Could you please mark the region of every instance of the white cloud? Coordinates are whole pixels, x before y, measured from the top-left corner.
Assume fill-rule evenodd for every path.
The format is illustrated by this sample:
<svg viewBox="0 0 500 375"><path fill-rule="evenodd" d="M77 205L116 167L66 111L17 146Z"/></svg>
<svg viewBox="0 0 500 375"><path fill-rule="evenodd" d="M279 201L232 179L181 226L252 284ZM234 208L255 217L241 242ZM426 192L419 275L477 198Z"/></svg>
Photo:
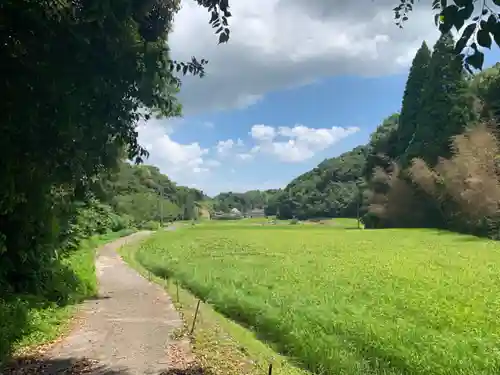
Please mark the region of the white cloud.
<svg viewBox="0 0 500 375"><path fill-rule="evenodd" d="M187 183L192 176L197 174L209 172L210 165L205 161L204 157L209 151L208 149L201 147L199 143L195 142L187 144L182 144L175 141L171 138L171 134L166 134L169 128L168 121L155 119L139 125L138 129L139 137L139 142L149 151L150 156L146 163L158 166L162 172L166 174L175 181L182 184Z"/></svg>
<svg viewBox="0 0 500 375"><path fill-rule="evenodd" d="M238 154L237 157L239 159L245 161L251 160L253 157L253 155L248 153L240 153L242 154Z"/></svg>
<svg viewBox="0 0 500 375"><path fill-rule="evenodd" d="M297 125L293 127L280 127L276 130L275 128L260 124L252 126L250 134L259 143L251 149L251 153L262 153L276 156L280 160L284 162L300 162L308 159L312 157L318 152L322 151L338 142L346 137L359 131L359 127L350 127L346 128L334 126L330 128L309 128L303 125ZM286 140L279 140L280 137Z"/></svg>
<svg viewBox="0 0 500 375"><path fill-rule="evenodd" d="M273 127L261 124L257 124L259 125L253 125L250 132L249 133L252 137L254 139L258 141L269 141L273 139L276 135L275 129Z"/></svg>
<svg viewBox="0 0 500 375"><path fill-rule="evenodd" d="M209 159L205 161L205 165L207 165L209 167L218 167L222 164L217 160L211 159Z"/></svg>
<svg viewBox="0 0 500 375"><path fill-rule="evenodd" d="M175 20L174 31L169 37L173 58L188 60L192 55L209 60L205 78L187 77L183 80L181 98L185 114L206 110L236 107L245 107L258 101L266 92L312 82L322 77L349 74L371 76L390 74L406 69L415 49L425 39L432 43L438 36L428 0L419 2L402 31L394 24L393 13L394 0L363 1L363 5L356 1L336 0L232 0L230 17L231 38L228 44L217 45L217 39L208 23L209 13L191 0L183 0L181 9Z"/></svg>
<svg viewBox="0 0 500 375"><path fill-rule="evenodd" d="M221 157L226 157L230 155L233 150L241 149L244 147L244 143L242 139L238 138L235 142L233 139L222 140L218 142L215 147L217 154Z"/></svg>
<svg viewBox="0 0 500 375"><path fill-rule="evenodd" d="M207 128L214 128L214 123L209 121L206 121L205 123L204 121L202 125Z"/></svg>
<svg viewBox="0 0 500 375"><path fill-rule="evenodd" d="M235 144L235 143L232 139L228 139L224 141L224 140L219 141L215 147L216 147L217 152L220 156L224 156L228 155L229 151L232 149Z"/></svg>

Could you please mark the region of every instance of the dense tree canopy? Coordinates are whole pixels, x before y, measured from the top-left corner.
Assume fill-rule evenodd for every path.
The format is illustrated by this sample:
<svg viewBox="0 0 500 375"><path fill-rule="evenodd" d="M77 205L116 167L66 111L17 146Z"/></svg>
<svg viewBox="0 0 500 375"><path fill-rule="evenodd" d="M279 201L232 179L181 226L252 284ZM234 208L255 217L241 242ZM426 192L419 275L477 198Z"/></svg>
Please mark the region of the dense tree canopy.
<svg viewBox="0 0 500 375"><path fill-rule="evenodd" d="M457 54L465 52L464 60L466 68L470 70L472 68L481 69L484 62L484 54L479 48L491 48L493 41L500 47L500 21L499 17L500 7L500 0L484 0L480 1L474 0L432 0L432 9L436 11L435 16L435 22L439 29L444 34L448 33L454 28L459 34L459 38L454 46L454 52ZM418 0L400 0L400 3L393 9L396 22L402 27L407 20L410 14Z"/></svg>
<svg viewBox="0 0 500 375"><path fill-rule="evenodd" d="M263 191L257 190L251 190L243 193L225 192L219 194L213 198L212 205L213 211L228 213L233 208L237 208L240 212L245 213L255 209L263 209L268 203L269 198L275 194L276 190L267 190Z"/></svg>
<svg viewBox="0 0 500 375"><path fill-rule="evenodd" d="M122 162L116 172L100 180L98 188L94 188L96 197L102 202L111 206L116 213L122 216L130 218L133 224L138 226L149 221L163 222L181 219L197 219L197 205L207 198L204 193L196 189L176 185L167 176L162 174L157 167L146 165L135 166Z"/></svg>
<svg viewBox="0 0 500 375"><path fill-rule="evenodd" d="M316 217L352 217L356 215L359 192L357 184L361 183L362 174L365 167L367 151L367 147L361 146L351 151L334 158L326 159L315 168L291 181L284 189L276 193L270 200L266 210L267 215L276 215L281 218L290 218L295 217L302 219Z"/></svg>
<svg viewBox="0 0 500 375"><path fill-rule="evenodd" d="M446 33L437 41L432 54L424 43L415 56L409 75L402 102L401 115L395 113L384 119L371 136L369 142L337 157L325 160L312 170L296 178L269 199L265 212L270 215L276 214L283 218L344 217L357 215L358 205L361 200L359 194L363 193L361 213L365 214L371 201L367 198L374 195L384 197L391 185L400 187L402 192L409 191L408 178L400 174L403 169L410 166L413 158L417 157L434 165L440 157L449 157L452 150L451 137L461 133L481 118L487 120L493 117L498 124L500 99L500 73L499 64L474 76L466 74L453 49L453 39ZM381 222L376 225L389 226L403 225L438 226L447 226L448 220L434 200L427 199L423 191L413 191L412 202L408 198L408 212L415 208L414 215L407 215L407 221L400 217L396 220ZM428 214L417 215L416 206ZM393 174L394 180L388 180ZM397 212L396 207L390 212ZM374 179L374 173L379 175Z"/></svg>
<svg viewBox="0 0 500 375"><path fill-rule="evenodd" d="M176 62L170 59L167 39L173 18L179 7L178 0L104 0L48 0L44 1L22 0L7 0L0 3L0 37L2 41L0 56L4 73L0 88L4 95L0 104L0 146L4 152L0 165L0 253L10 266L0 271L13 285L50 265L57 249L64 244L68 236L67 228L77 215L75 203L89 200L92 195L91 186L100 175L116 168L125 153L128 158L140 162L148 153L138 144L136 127L139 120L147 120L151 115L176 116L181 112L175 97L180 79L173 73L202 75L205 61ZM199 4L211 13L210 21L222 43L228 39L227 19L230 15L226 0L199 0Z"/></svg>
<svg viewBox="0 0 500 375"><path fill-rule="evenodd" d="M411 66L402 101L401 114L397 131L395 145L395 153L398 155L406 155L408 145L412 142L417 126L417 115L421 112L423 91L425 84L428 80L429 69L428 69L431 57L431 52L425 42L423 42L414 59ZM407 164L408 160L401 160L402 164Z"/></svg>
<svg viewBox="0 0 500 375"><path fill-rule="evenodd" d="M415 128L414 135L409 143L406 153L406 159L410 160L415 157L423 157L425 161L434 164L439 156L448 156L450 149L450 138L454 135L461 133L468 124L472 124L475 119L472 98L469 94L468 84L462 64L458 57L453 52L453 37L449 34L443 34L436 43L428 68L428 77L424 85L421 97L421 106L417 116L417 124Z"/></svg>

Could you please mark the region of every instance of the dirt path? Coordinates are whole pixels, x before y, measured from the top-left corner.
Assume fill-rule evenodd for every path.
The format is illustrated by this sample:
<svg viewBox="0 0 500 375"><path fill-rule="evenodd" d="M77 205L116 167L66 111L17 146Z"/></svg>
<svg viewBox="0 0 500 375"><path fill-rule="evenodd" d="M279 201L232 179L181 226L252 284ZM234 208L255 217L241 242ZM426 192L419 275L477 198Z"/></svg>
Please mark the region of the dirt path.
<svg viewBox="0 0 500 375"><path fill-rule="evenodd" d="M182 322L170 299L163 289L145 279L125 264L117 254L116 249L128 242L139 240L150 234L150 232L139 232L104 246L98 253L96 268L99 284L99 298L84 303L77 325L70 334L47 353L48 360L44 370L35 372L47 374L110 374L135 375L170 373L176 373L172 368L173 359L169 357L169 346L173 344L172 334L176 328L181 327Z"/></svg>

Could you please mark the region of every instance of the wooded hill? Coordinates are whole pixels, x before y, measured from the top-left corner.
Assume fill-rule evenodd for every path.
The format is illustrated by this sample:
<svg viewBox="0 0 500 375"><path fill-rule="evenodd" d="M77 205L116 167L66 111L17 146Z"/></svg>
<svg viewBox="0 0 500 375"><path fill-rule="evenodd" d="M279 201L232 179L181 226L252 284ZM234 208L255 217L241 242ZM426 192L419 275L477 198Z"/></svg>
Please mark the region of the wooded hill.
<svg viewBox="0 0 500 375"><path fill-rule="evenodd" d="M431 169L443 159L455 157L460 149L452 138L469 130L477 133L467 134L469 162L464 161L462 167L454 166L463 173L473 174L472 164L478 174L482 163L477 157L478 148L496 147L490 136L495 133L500 115L500 63L474 76L463 70L460 57L453 52L454 41L451 35L445 34L438 41L431 52L426 44L422 44L413 61L409 74L403 98L401 111L385 118L372 135L368 144L360 146L337 157L325 160L312 170L296 178L270 198L265 213L283 218L296 217L300 219L316 217L355 217L359 205L366 225L381 227L404 226L441 227L485 234L485 225L460 219L464 214L458 202L451 203L452 197L448 195L437 197L425 191L415 174L418 168L430 167L429 171L436 179L437 188L444 189L445 183ZM392 204L393 210L397 206L408 211L396 214L391 211L389 202L397 196L409 204ZM488 123L489 128L482 128L482 139L486 144L476 147L471 144L480 141L477 125ZM399 185L406 184L404 190L390 196L388 194L398 178ZM470 190L485 192L477 186L473 188L469 186ZM499 186L496 176L491 184ZM461 185L465 190L467 184L462 180ZM489 150L490 156L495 155L493 150ZM447 202L444 210L442 200ZM494 220L490 218L488 228Z"/></svg>
<svg viewBox="0 0 500 375"><path fill-rule="evenodd" d="M197 219L201 202L209 198L203 192L193 188L179 186L165 175L161 173L157 167L146 165L132 165L123 161L116 172L110 174L101 180L94 189L94 193L99 200L109 205L117 214L128 219L136 226L142 226L148 222L163 222L182 219L188 220Z"/></svg>
<svg viewBox="0 0 500 375"><path fill-rule="evenodd" d="M293 180L283 189L278 191L269 201L266 211L267 215L277 215L281 218L288 219L294 217L301 219L321 217L356 217L359 203L361 202L361 192L366 186L365 178L377 163L377 156L373 151L375 146L385 144L398 124L399 114L392 114L382 122L371 136L368 144L359 146L336 157L326 159L314 169L299 176Z"/></svg>
<svg viewBox="0 0 500 375"><path fill-rule="evenodd" d="M254 209L263 209L267 206L269 199L279 190L275 189L265 190L266 191L254 190L248 191L243 193L225 192L219 194L213 198L210 204L214 212L221 212L228 213L233 208L237 208L240 212L245 213Z"/></svg>

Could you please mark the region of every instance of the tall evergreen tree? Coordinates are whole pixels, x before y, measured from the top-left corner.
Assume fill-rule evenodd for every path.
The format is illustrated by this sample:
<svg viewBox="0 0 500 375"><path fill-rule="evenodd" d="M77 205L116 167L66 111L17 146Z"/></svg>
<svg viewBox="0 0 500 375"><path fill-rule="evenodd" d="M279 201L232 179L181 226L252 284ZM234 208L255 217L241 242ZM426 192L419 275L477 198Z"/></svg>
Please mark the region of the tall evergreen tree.
<svg viewBox="0 0 500 375"><path fill-rule="evenodd" d="M417 125L413 139L408 147L406 157L410 160L415 157L419 157L431 165L435 164L439 156L448 157L450 153L451 137L462 132L467 125L473 121L474 114L465 74L462 63L461 57L454 52L454 40L450 33L442 35L436 43L429 65L429 78L423 89L421 109L417 117Z"/></svg>
<svg viewBox="0 0 500 375"><path fill-rule="evenodd" d="M399 121L399 125L396 131L395 137L397 140L394 147L395 156L400 156L402 165L406 166L409 161L406 159L404 154L415 132L417 124L417 117L422 109L422 99L423 89L429 78L429 65L431 58L431 53L425 41L424 41L414 57L407 81L402 102L402 106Z"/></svg>

